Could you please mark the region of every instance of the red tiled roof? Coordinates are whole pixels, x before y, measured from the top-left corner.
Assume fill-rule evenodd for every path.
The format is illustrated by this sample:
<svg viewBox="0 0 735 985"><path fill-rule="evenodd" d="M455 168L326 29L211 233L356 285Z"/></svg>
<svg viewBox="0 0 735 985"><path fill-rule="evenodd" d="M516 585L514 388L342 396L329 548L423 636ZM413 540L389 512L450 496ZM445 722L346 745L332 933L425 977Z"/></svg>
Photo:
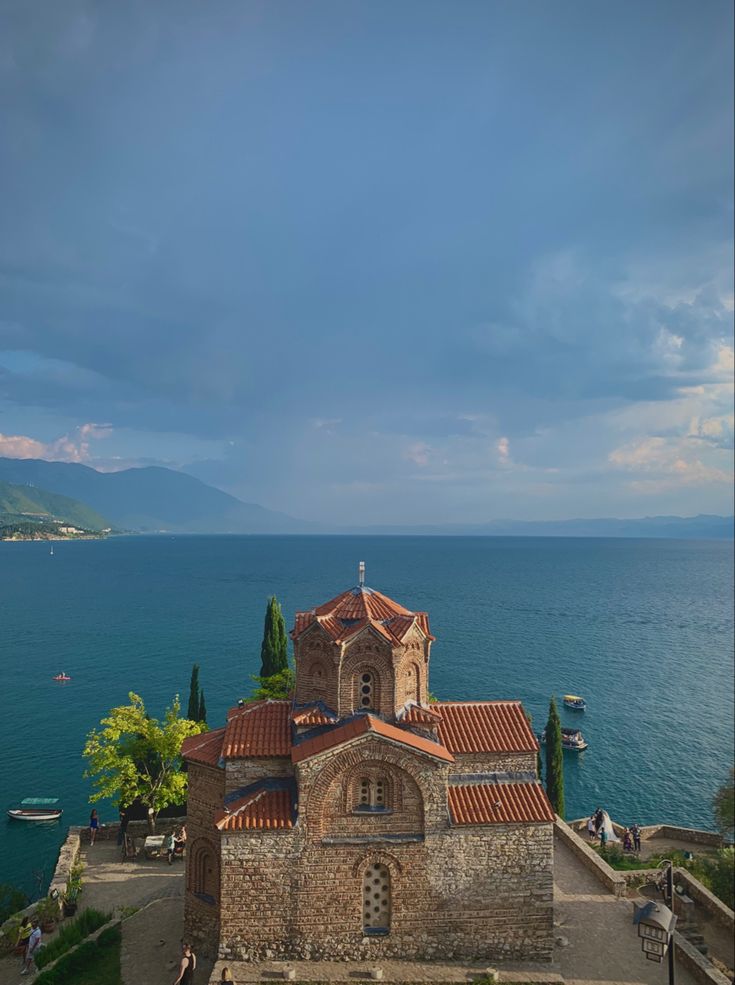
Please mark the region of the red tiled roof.
<svg viewBox="0 0 735 985"><path fill-rule="evenodd" d="M400 643L413 625L417 624L428 639L433 639L429 628L428 613L414 613L378 591L362 586L349 590L311 611L296 613L294 628L291 632L291 637L295 639L316 621L335 642L343 642L369 625L393 644Z"/></svg>
<svg viewBox="0 0 735 985"><path fill-rule="evenodd" d="M231 709L228 715L228 722L225 730L222 752L224 758L289 756L291 745L290 716L291 712L291 702L287 700L255 701L240 708Z"/></svg>
<svg viewBox="0 0 735 985"><path fill-rule="evenodd" d="M334 724L338 721L336 716L323 710L315 705L298 711L293 713L292 718L294 724L302 726L314 726Z"/></svg>
<svg viewBox="0 0 735 985"><path fill-rule="evenodd" d="M453 762L455 758L440 744L388 724L370 714L352 719L344 724L307 740L293 747L291 753L292 762L296 763L322 752L340 745L360 736L373 733L444 761Z"/></svg>
<svg viewBox="0 0 735 985"><path fill-rule="evenodd" d="M424 724L435 725L442 721L442 715L429 708L419 705L413 704L404 709L398 716L398 718L401 724Z"/></svg>
<svg viewBox="0 0 735 985"><path fill-rule="evenodd" d="M218 829L227 831L251 829L287 829L293 827L293 814L290 790L259 790L228 805L228 810L218 812L215 818L215 824Z"/></svg>
<svg viewBox="0 0 735 985"><path fill-rule="evenodd" d="M223 740L226 728L222 727L218 729L188 737L182 742L181 755L187 760L197 762L212 766L217 766L221 757Z"/></svg>
<svg viewBox="0 0 735 985"><path fill-rule="evenodd" d="M456 825L490 824L534 822L554 822L554 812L541 784L536 782L524 783L471 784L448 787L448 800L452 823Z"/></svg>
<svg viewBox="0 0 735 985"><path fill-rule="evenodd" d="M431 707L441 715L442 720L438 727L438 738L452 753L498 752L532 752L538 750L538 744L519 701L482 702L438 702Z"/></svg>

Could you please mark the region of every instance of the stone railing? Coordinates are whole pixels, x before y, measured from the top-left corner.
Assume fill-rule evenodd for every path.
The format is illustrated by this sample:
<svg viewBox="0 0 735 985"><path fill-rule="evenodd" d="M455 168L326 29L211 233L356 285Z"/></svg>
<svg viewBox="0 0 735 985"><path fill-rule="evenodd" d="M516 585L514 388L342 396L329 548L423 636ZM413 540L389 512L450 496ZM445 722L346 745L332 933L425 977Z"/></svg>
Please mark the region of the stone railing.
<svg viewBox="0 0 735 985"><path fill-rule="evenodd" d="M593 873L598 880L611 892L617 896L626 896L627 883L622 873L615 871L567 824L557 815L555 823L555 831L583 865Z"/></svg>
<svg viewBox="0 0 735 985"><path fill-rule="evenodd" d="M674 931L674 942L676 949L676 962L686 969L691 975L693 979L701 985L732 985L730 978L717 969L679 932Z"/></svg>
<svg viewBox="0 0 735 985"><path fill-rule="evenodd" d="M101 825L98 830L96 840L103 841L117 840L120 826L118 822ZM135 838L143 838L150 833L147 820L135 820L129 822L127 830L128 835ZM170 818L159 818L156 823L156 832L161 833L186 824L186 817ZM88 844L90 840L90 830L88 826L80 826L73 829L78 832L82 844Z"/></svg>
<svg viewBox="0 0 735 985"><path fill-rule="evenodd" d="M641 840L652 840L665 838L705 845L709 847L720 848L724 844L722 836L714 832L665 824L641 826Z"/></svg>

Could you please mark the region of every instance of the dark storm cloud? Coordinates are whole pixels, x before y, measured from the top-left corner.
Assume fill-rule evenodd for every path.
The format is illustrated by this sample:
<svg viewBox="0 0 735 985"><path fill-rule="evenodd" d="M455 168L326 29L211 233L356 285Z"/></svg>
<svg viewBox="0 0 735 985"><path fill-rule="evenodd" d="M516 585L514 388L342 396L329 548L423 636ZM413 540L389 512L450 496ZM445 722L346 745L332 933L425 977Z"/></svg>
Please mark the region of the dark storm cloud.
<svg viewBox="0 0 735 985"><path fill-rule="evenodd" d="M0 228L0 392L8 408L35 408L70 419L111 421L114 427L234 440L235 453L218 471L232 478L256 461L279 483L310 454L322 477L349 466L357 482L365 470L349 444L382 435L374 449L388 475L431 455L398 439L436 444L519 436L633 401L671 399L682 385L703 383L730 331L729 215L731 162L729 5L564 3L551 8L523 2L514 5L427 3L190 3L7 4L0 46L1 175L5 192ZM278 434L280 460L274 462L261 443ZM313 428L315 419L339 422L332 428Z"/></svg>

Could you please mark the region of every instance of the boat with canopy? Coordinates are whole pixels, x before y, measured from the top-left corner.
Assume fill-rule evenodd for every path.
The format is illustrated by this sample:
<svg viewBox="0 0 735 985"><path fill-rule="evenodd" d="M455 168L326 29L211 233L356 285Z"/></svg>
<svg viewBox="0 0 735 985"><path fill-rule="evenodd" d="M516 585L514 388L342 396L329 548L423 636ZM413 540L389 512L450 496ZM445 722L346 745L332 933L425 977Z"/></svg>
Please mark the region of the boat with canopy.
<svg viewBox="0 0 735 985"><path fill-rule="evenodd" d="M58 803L59 798L25 798L17 808L9 809L7 813L8 817L14 820L29 822L43 822L56 821L61 817L63 810L53 806Z"/></svg>

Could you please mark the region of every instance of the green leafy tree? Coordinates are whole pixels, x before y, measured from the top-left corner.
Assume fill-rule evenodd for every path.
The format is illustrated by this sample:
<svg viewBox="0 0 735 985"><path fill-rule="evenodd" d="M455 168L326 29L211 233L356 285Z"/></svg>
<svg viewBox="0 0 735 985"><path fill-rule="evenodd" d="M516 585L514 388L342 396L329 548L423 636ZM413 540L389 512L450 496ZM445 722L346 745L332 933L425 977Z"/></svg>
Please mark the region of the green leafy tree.
<svg viewBox="0 0 735 985"><path fill-rule="evenodd" d="M288 666L275 674L266 677L262 676L252 676L255 686L252 696L253 699L286 699L292 696L295 686L295 674L292 668Z"/></svg>
<svg viewBox="0 0 735 985"><path fill-rule="evenodd" d="M730 772L729 779L719 787L713 799L713 806L716 825L721 834L728 840L732 840L735 836L735 767Z"/></svg>
<svg viewBox="0 0 735 985"><path fill-rule="evenodd" d="M546 727L546 790L550 801L557 814L563 818L565 813L562 736L560 720L554 696L552 695L549 708L549 715Z"/></svg>
<svg viewBox="0 0 735 985"><path fill-rule="evenodd" d="M154 831L156 818L160 810L172 804L180 804L186 796L187 778L182 769L181 746L185 738L203 731L204 726L194 721L180 717L180 703L177 695L161 721L147 715L142 698L130 691L130 704L113 708L107 717L101 720L101 728L88 734L83 753L89 765L84 775L93 779L96 791L90 799L94 802L109 798L126 805L138 799L148 808L150 828Z"/></svg>
<svg viewBox="0 0 735 985"><path fill-rule="evenodd" d="M268 601L265 617L263 639L261 647L261 662L260 677L267 678L280 673L288 668L287 645L287 637L285 624L280 606L274 595Z"/></svg>
<svg viewBox="0 0 735 985"><path fill-rule="evenodd" d="M187 718L192 721L199 721L200 697L199 672L199 665L195 663L193 666L191 675L189 697L187 713Z"/></svg>
<svg viewBox="0 0 735 985"><path fill-rule="evenodd" d="M26 907L29 902L28 898L24 892L13 885L4 883L0 885L0 926L11 916Z"/></svg>
<svg viewBox="0 0 735 985"><path fill-rule="evenodd" d="M197 720L200 724L206 725L207 720L207 716L205 700L203 688L200 691L200 696Z"/></svg>

